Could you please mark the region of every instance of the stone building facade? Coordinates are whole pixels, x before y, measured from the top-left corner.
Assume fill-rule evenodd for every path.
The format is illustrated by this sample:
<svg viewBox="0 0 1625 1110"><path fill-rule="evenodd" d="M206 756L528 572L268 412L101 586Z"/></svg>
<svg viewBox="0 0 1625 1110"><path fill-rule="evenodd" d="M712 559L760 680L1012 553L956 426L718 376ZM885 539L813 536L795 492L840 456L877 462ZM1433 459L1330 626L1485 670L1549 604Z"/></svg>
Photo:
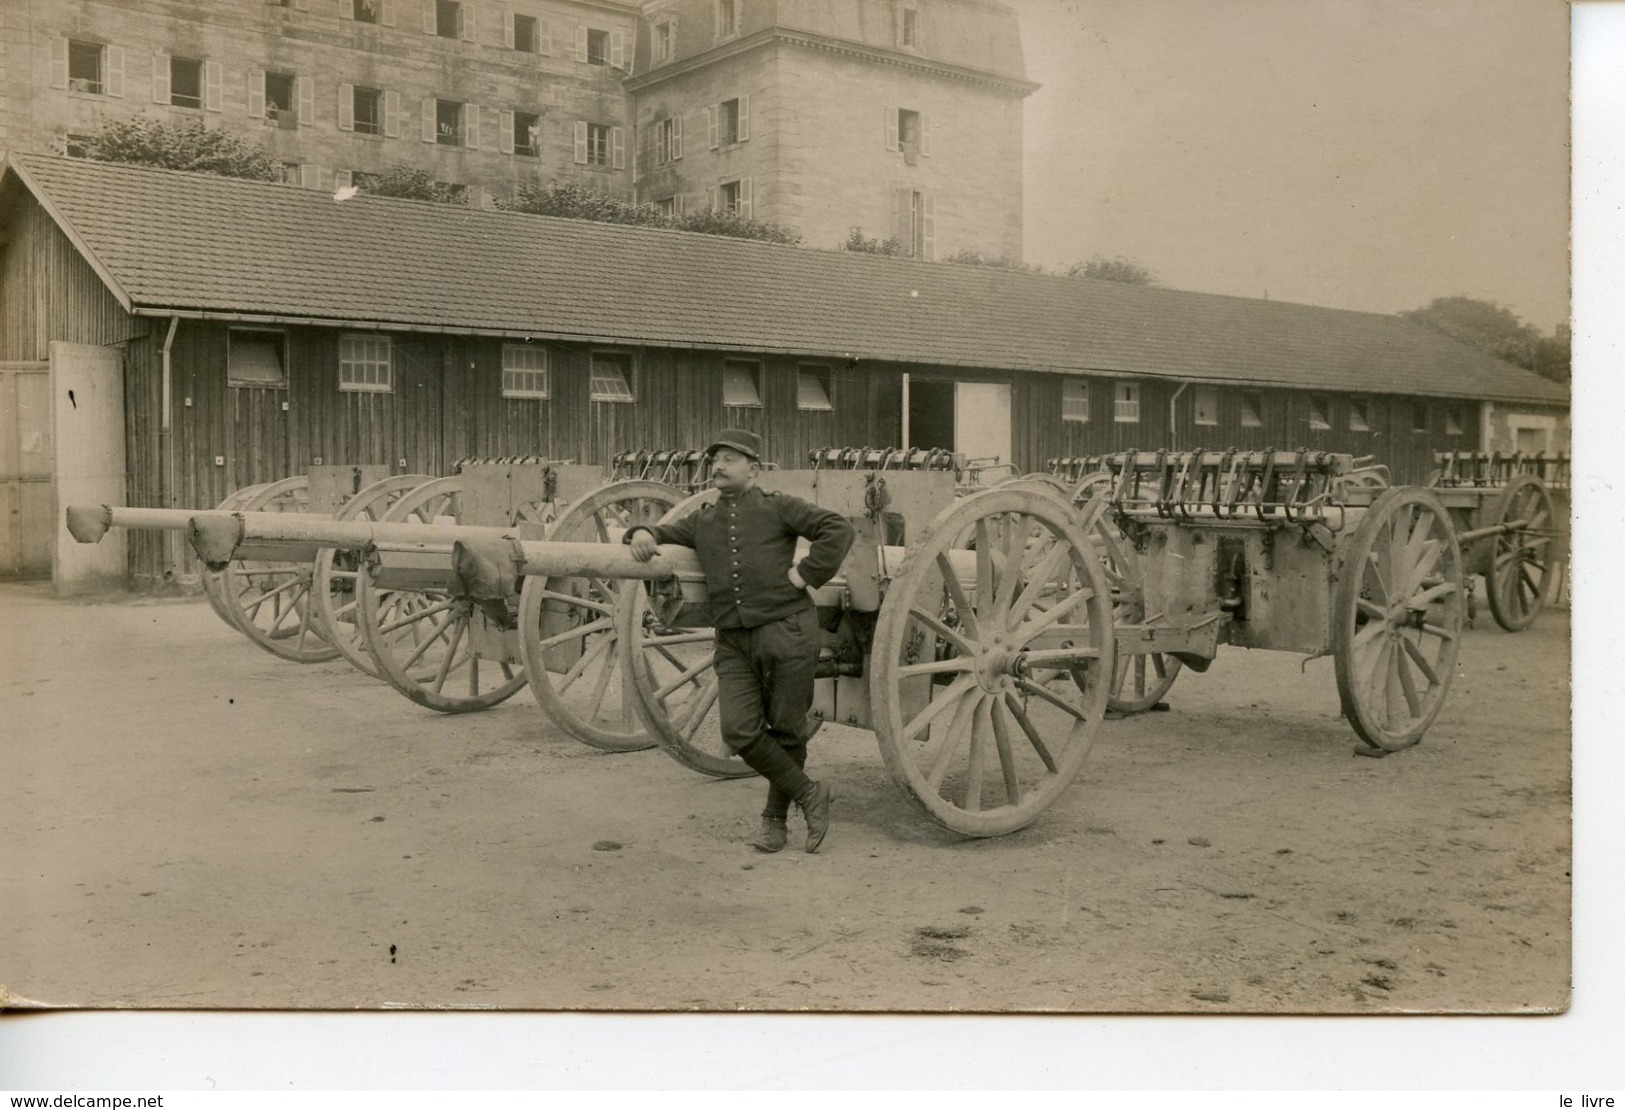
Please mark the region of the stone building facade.
<svg viewBox="0 0 1625 1110"><path fill-rule="evenodd" d="M102 120L144 116L228 130L264 145L292 184L330 191L399 165L423 169L485 205L529 182L572 181L620 198L655 202L675 212L715 208L790 225L813 247L836 247L854 226L877 238L897 237L916 258L944 257L962 249L1020 255L1022 102L1036 86L1025 79L1015 12L987 0L314 0L62 0L0 8L0 148L71 153Z"/></svg>
<svg viewBox="0 0 1625 1110"><path fill-rule="evenodd" d="M1016 16L1010 9L980 0L789 0L757 5L745 0L656 0L643 11L634 76L627 81L637 106L637 196L669 208L730 208L793 226L814 246L836 247L855 226L869 238L896 238L907 255L931 260L968 249L1020 257L1022 233L1022 105L1036 86L1025 79Z"/></svg>

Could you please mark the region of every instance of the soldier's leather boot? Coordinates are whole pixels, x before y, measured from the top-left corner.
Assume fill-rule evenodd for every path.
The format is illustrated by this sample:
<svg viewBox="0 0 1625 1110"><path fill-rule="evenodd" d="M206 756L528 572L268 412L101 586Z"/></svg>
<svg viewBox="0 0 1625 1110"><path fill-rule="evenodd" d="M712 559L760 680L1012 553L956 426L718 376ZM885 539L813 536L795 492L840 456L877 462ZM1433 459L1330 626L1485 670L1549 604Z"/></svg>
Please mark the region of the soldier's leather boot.
<svg viewBox="0 0 1625 1110"><path fill-rule="evenodd" d="M760 828L750 844L759 851L766 853L775 853L784 849L787 843L787 819L764 816Z"/></svg>

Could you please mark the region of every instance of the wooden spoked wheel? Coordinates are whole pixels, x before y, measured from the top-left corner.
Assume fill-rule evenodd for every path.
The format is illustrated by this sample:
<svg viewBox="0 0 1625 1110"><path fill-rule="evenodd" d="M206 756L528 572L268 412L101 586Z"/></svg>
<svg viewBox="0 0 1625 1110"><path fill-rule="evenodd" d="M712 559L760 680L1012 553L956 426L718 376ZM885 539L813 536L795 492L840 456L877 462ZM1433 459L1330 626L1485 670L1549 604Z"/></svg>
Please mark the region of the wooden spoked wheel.
<svg viewBox="0 0 1625 1110"><path fill-rule="evenodd" d="M1538 616L1559 580L1563 555L1563 528L1553 499L1545 483L1532 474L1518 475L1493 503L1484 525L1490 525L1524 521L1524 526L1493 538L1493 561L1486 577L1489 606L1496 622L1509 633L1528 629Z"/></svg>
<svg viewBox="0 0 1625 1110"><path fill-rule="evenodd" d="M200 584L211 607L220 618L233 628L237 628L236 622L231 618L226 601L221 571L211 569L208 565L200 563ZM263 483L242 488L229 495L217 505L215 511L228 512L237 511L266 487Z"/></svg>
<svg viewBox="0 0 1625 1110"><path fill-rule="evenodd" d="M934 819L957 832L974 836L1001 835L1031 824L1077 776L1103 719L1113 650L1111 586L1069 508L1042 492L1018 488L997 488L962 499L937 516L891 582L880 610L870 664L873 723L883 758L893 779Z"/></svg>
<svg viewBox="0 0 1625 1110"><path fill-rule="evenodd" d="M314 561L236 560L220 571L220 586L231 622L259 646L281 658L300 663L322 663L338 657L339 651L328 641L313 599ZM308 513L308 477L297 476L269 484L239 507L243 512Z"/></svg>
<svg viewBox="0 0 1625 1110"><path fill-rule="evenodd" d="M633 705L635 695L622 664L614 615L622 593L639 583L596 577L527 577L521 589L518 619L525 667L533 694L548 717L582 742L607 751L638 751L655 746L656 740ZM623 534L635 524L655 524L685 496L675 487L656 481L638 480L608 484L574 503L560 516L548 533L549 541L619 543Z"/></svg>
<svg viewBox="0 0 1625 1110"><path fill-rule="evenodd" d="M650 604L651 584L633 583L634 588L623 590L618 606L617 625L623 672L631 677L637 712L660 748L686 767L719 778L745 777L755 773L724 744L717 707L718 680L714 667L715 630L697 620L679 625L667 623L660 607ZM707 489L684 499L666 513L661 522L669 523L714 501L719 494Z"/></svg>
<svg viewBox="0 0 1625 1110"><path fill-rule="evenodd" d="M314 598L316 610L326 637L348 661L368 675L381 677L376 662L368 651L359 620L359 602L356 585L357 569L362 556L358 552L325 548L318 553L315 566ZM335 518L340 521L381 521L402 497L433 479L429 475L393 475L362 489L347 502Z"/></svg>
<svg viewBox="0 0 1625 1110"><path fill-rule="evenodd" d="M1138 626L1157 616L1146 611L1144 560L1110 515L1107 492L1110 476L1103 482L1086 478L1078 488L1088 499L1078 504L1079 521L1093 551L1102 566L1112 589L1114 625ZM1159 652L1130 654L1119 652L1108 697L1108 708L1116 713L1131 714L1150 710L1165 697L1184 665L1171 655Z"/></svg>
<svg viewBox="0 0 1625 1110"><path fill-rule="evenodd" d="M1419 487L1395 487L1382 494L1365 513L1339 556L1333 618L1333 639L1337 681L1343 713L1360 737L1371 747L1392 751L1415 745L1440 711L1455 669L1465 618L1466 596L1460 548L1447 511L1433 494Z"/></svg>
<svg viewBox="0 0 1625 1110"><path fill-rule="evenodd" d="M372 568L364 560L355 569L361 633L380 675L412 701L444 713L481 711L506 701L526 684L514 609L518 599L483 604L456 596L448 589L381 589L374 585ZM401 497L385 516L386 522L464 523L460 500L466 482L461 475L431 480ZM520 508L518 523L545 524L552 508L546 502Z"/></svg>

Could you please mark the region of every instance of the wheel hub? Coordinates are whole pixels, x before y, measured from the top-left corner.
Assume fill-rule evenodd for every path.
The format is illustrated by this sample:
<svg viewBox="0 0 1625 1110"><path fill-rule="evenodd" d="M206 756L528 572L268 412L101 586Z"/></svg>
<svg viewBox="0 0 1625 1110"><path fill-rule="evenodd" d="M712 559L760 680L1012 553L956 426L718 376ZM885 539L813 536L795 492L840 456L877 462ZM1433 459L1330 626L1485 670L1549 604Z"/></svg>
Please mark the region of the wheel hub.
<svg viewBox="0 0 1625 1110"><path fill-rule="evenodd" d="M1002 633L997 633L978 646L976 667L975 671L979 685L985 690L996 693L1009 691L1014 688L1014 675L1019 654L1010 638Z"/></svg>

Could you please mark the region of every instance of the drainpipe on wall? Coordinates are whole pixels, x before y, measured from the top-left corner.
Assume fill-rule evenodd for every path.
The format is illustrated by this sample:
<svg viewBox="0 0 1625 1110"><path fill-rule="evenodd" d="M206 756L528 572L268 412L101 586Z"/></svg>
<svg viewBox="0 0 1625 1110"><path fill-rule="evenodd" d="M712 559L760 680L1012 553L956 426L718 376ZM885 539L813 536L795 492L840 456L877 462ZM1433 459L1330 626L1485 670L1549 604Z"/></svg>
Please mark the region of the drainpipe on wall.
<svg viewBox="0 0 1625 1110"><path fill-rule="evenodd" d="M904 451L910 450L910 376L907 372L902 375L901 390L901 446Z"/></svg>
<svg viewBox="0 0 1625 1110"><path fill-rule="evenodd" d="M161 353L160 484L160 504L166 508L173 508L175 482L171 408L172 398L171 348L178 326L179 317L171 315ZM179 531L165 530L165 560L172 571L179 567Z"/></svg>
<svg viewBox="0 0 1625 1110"><path fill-rule="evenodd" d="M1179 397L1189 385L1189 381L1182 381L1169 400L1168 421L1169 450L1175 450L1179 448L1176 420L1176 404Z"/></svg>

